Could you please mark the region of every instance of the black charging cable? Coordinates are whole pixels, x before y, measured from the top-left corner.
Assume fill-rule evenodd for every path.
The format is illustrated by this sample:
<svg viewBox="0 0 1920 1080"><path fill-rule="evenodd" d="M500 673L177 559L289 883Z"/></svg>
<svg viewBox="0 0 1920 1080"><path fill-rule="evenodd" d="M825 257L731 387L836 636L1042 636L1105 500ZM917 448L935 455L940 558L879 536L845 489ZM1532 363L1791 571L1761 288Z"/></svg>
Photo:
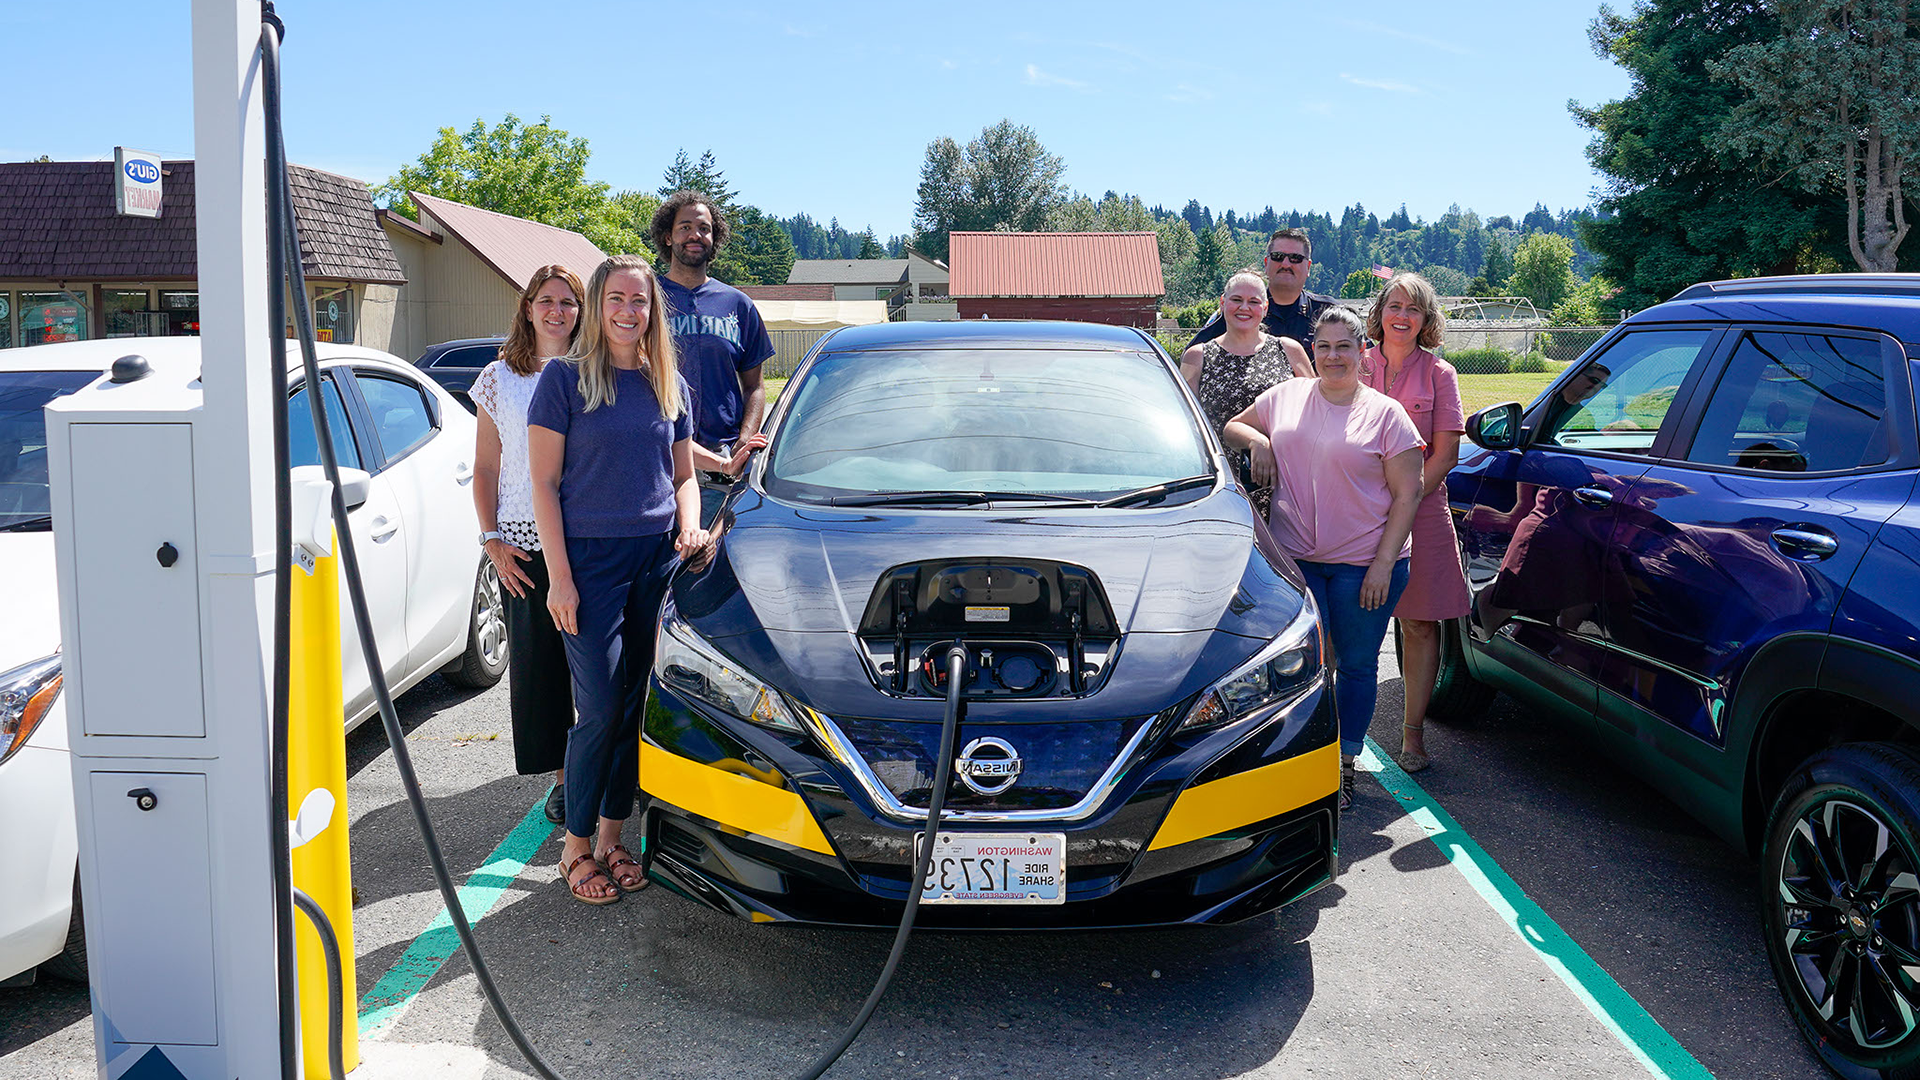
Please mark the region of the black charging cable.
<svg viewBox="0 0 1920 1080"><path fill-rule="evenodd" d="M321 907L292 888L288 828L286 711L291 557L290 472L287 455L286 411L287 384L282 283L297 302L291 305L321 466L331 487L330 510L350 605L383 728L448 916L487 1002L513 1044L543 1080L563 1080L544 1060L513 1018L478 947L431 822L380 660L345 502L329 421L323 402L312 313L304 301L306 284L285 154L281 110L279 46L285 30L268 0L262 0L263 105L267 154L268 247L272 278L269 305L272 335L276 492L276 570L274 724L271 806L273 822L280 979L283 1077L295 1080L297 1069L292 904L297 901L316 927L329 956L330 1002L330 1064L340 1080L340 956L331 928ZM894 977L911 933L951 777L967 653L958 642L948 652L949 685L925 835L896 939L876 984L843 1038L808 1067L803 1080L816 1080L850 1047L871 1017Z"/></svg>
<svg viewBox="0 0 1920 1080"><path fill-rule="evenodd" d="M945 705L925 834L915 861L904 912L894 943L877 982L847 1031L837 1043L819 1056L802 1076L802 1080L816 1080L849 1048L868 1022L891 983L908 941L929 872L947 789L950 782L967 659L967 650L956 642L947 653L948 692Z"/></svg>

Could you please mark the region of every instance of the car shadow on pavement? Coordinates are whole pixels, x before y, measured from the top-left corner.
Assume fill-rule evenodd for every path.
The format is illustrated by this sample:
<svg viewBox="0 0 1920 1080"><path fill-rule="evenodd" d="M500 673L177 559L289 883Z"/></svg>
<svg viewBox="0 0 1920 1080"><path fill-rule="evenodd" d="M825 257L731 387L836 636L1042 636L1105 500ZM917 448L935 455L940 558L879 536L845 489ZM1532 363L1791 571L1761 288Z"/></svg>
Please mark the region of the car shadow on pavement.
<svg viewBox="0 0 1920 1080"><path fill-rule="evenodd" d="M887 1075L1101 1077L1115 1075L1217 1080L1253 1071L1270 1062L1290 1037L1314 994L1312 932L1321 912L1341 897L1335 884L1277 913L1232 926L1146 931L990 935L930 932L914 935L888 997L835 1073L853 1076ZM873 985L893 940L889 932L755 926L718 914L658 886L598 909L571 901L556 881L557 835L477 932L491 970L535 1046L561 1074L726 1077L794 1074L839 1036ZM470 1030L454 1036L428 1017L437 1007L418 1007L387 1037L401 1042L451 1038L477 1045L508 1069L524 1069L522 1058L488 1010ZM448 985L472 986L470 965L463 954L452 957L428 985L423 1001ZM360 958L362 990L397 959L405 941Z"/></svg>
<svg viewBox="0 0 1920 1080"><path fill-rule="evenodd" d="M1113 933L915 934L885 1002L835 1072L850 1076L886 1075L1100 1077L1118 1075L1216 1080L1253 1071L1270 1061L1289 1038L1315 991L1310 933L1322 907L1335 900L1325 890L1283 912L1231 927ZM870 990L893 940L889 932L751 926L707 910L658 886L604 910L573 904L556 886L536 901L517 905L485 928L488 939L544 945L537 954L515 956L516 981L574 1001L570 1013L557 1007L536 1029L570 1076L645 1060L649 1076L696 1077L793 1075L841 1034ZM519 1056L490 1014L482 1016L472 1036L497 1061L516 1064ZM459 978L466 962L456 957L441 978Z"/></svg>
<svg viewBox="0 0 1920 1080"><path fill-rule="evenodd" d="M1655 789L1614 763L1581 730L1533 711L1502 694L1486 712L1465 724L1428 723L1427 743L1434 765L1413 777L1561 928L1662 1026L1715 1075L1759 1078L1828 1076L1801 1038L1775 987L1761 934L1757 897L1758 871L1745 854L1719 839ZM1383 681L1370 735L1383 750L1397 751L1405 700L1398 676ZM1446 865L1445 855L1429 842L1396 849L1389 861L1398 871L1422 871ZM1378 787L1362 783L1362 801L1396 817L1405 810Z"/></svg>
<svg viewBox="0 0 1920 1080"><path fill-rule="evenodd" d="M1 1057L47 1038L88 1018L90 1014L90 995L87 986L52 979L42 974L35 986L0 990L0 1050ZM79 1037L86 1040L90 1054L91 1030L89 1026Z"/></svg>

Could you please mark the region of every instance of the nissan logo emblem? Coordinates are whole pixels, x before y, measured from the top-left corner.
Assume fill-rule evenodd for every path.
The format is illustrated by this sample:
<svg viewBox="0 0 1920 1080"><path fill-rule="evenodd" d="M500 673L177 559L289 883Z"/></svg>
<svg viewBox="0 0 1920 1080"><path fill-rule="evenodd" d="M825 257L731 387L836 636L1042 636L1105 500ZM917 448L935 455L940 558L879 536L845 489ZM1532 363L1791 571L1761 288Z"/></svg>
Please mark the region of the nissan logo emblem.
<svg viewBox="0 0 1920 1080"><path fill-rule="evenodd" d="M980 737L968 743L955 763L955 768L962 783L971 790L981 795L997 795L1013 786L1022 772L1023 762L1016 750L1007 741L994 737Z"/></svg>

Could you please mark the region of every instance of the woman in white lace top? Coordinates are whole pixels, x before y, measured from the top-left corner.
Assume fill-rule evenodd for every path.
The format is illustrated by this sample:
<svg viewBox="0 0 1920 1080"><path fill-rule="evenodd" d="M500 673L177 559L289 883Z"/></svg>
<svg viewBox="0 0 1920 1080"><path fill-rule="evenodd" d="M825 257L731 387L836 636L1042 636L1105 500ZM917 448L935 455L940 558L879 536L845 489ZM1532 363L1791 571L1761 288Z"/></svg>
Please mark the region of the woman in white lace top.
<svg viewBox="0 0 1920 1080"><path fill-rule="evenodd" d="M572 689L563 641L547 607L548 583L544 560L533 556L540 548L534 522L527 448L527 409L546 360L568 354L576 337L583 288L579 278L563 266L549 265L536 270L520 298L516 316L498 358L481 371L470 390L478 421L473 490L482 543L503 588L508 628L510 701L516 768L522 776L552 771L556 781L545 806L546 817L557 824L565 821L564 758L568 731L574 722Z"/></svg>

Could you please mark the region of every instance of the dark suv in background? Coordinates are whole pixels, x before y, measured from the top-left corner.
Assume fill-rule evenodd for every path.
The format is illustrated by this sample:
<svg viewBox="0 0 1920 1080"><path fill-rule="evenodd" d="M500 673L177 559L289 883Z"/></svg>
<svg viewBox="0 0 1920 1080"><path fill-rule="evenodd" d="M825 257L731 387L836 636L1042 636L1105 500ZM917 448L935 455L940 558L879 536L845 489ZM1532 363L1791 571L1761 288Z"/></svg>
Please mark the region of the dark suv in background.
<svg viewBox="0 0 1920 1080"><path fill-rule="evenodd" d="M496 358L505 337L452 340L429 346L413 363L425 375L446 388L470 413L476 410L469 393L472 384L482 369Z"/></svg>
<svg viewBox="0 0 1920 1080"><path fill-rule="evenodd" d="M1718 833L1761 858L1763 923L1774 972L1799 1026L1830 1066L1847 1076L1920 1077L1920 510L1913 368L1920 362L1920 274L1743 279L1699 285L1626 321L1571 365L1532 406L1498 405L1469 418L1470 450L1448 479L1449 497L1474 598L1474 614L1447 629L1435 718L1465 718L1483 709L1496 688L1581 729Z"/></svg>

